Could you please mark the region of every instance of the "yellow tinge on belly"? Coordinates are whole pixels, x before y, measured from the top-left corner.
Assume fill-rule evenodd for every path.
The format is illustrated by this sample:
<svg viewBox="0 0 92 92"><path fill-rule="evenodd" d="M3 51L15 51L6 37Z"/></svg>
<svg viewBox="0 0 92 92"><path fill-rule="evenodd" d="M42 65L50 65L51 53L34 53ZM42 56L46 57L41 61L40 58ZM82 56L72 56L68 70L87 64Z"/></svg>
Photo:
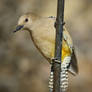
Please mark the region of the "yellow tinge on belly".
<svg viewBox="0 0 92 92"><path fill-rule="evenodd" d="M62 59L61 57L62 61L63 63L63 61L66 56L70 56L71 54L70 48L69 47L65 41L63 39L62 51ZM51 55L53 58L54 56L54 52L55 52L53 48Z"/></svg>

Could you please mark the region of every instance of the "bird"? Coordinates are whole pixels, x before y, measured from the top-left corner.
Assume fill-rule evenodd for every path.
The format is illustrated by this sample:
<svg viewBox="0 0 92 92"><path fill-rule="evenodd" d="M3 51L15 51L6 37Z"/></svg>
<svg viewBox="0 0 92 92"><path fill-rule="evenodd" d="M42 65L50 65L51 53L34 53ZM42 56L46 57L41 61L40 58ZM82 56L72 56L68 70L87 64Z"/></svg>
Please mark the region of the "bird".
<svg viewBox="0 0 92 92"><path fill-rule="evenodd" d="M15 30L12 32L23 31L28 31L33 42L35 46L39 51L47 60L51 65L53 62L55 51L55 43L56 31L54 25L55 25L56 17L43 17L30 12L28 13L26 13L19 18L18 23ZM62 61L62 65L61 69L62 67L62 71L61 74L62 72L61 78L62 79L63 77L62 75L66 75L65 80L67 80L67 74L68 76L67 72L69 72L73 74L74 75L78 74L78 66L76 57L75 50L73 43L73 42L70 35L65 26L64 26L62 42L62 57L61 55ZM65 85L67 84L66 81L62 83L64 84L60 86L64 88L65 91L66 87ZM51 72L51 79L53 76L53 72ZM62 81L64 80L60 80Z"/></svg>

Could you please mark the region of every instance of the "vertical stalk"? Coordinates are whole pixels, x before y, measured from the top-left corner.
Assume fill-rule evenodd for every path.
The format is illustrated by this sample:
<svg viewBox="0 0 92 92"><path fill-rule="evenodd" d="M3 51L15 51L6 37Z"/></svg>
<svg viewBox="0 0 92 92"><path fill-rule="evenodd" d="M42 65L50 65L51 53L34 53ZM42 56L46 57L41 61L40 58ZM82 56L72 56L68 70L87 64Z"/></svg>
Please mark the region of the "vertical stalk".
<svg viewBox="0 0 92 92"><path fill-rule="evenodd" d="M61 73L60 75L61 71L61 66L62 62L61 64L62 60L62 57L61 59L62 53L62 43L63 31L64 17L64 0L58 0L57 11L56 25L56 37L55 50L55 57L53 65L54 74L54 78L53 83L54 81L53 86L53 92L59 92L63 90L60 90L60 77Z"/></svg>

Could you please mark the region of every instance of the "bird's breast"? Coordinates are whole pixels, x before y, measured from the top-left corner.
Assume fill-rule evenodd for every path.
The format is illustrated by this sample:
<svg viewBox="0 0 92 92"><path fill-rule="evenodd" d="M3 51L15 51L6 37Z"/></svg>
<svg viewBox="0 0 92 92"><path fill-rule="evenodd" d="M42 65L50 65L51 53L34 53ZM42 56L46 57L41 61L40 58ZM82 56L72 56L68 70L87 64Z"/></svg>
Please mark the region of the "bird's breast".
<svg viewBox="0 0 92 92"><path fill-rule="evenodd" d="M40 24L33 28L35 29L32 31L32 39L34 43L37 48L41 53L44 57L45 55L45 58L49 59L51 61L52 58L54 58L55 46L55 37L56 31L54 27L54 21L52 20L44 20L46 21L42 21L44 22ZM70 53L70 49L67 43L63 40L62 49L62 62L63 60L66 56L70 56L71 52Z"/></svg>

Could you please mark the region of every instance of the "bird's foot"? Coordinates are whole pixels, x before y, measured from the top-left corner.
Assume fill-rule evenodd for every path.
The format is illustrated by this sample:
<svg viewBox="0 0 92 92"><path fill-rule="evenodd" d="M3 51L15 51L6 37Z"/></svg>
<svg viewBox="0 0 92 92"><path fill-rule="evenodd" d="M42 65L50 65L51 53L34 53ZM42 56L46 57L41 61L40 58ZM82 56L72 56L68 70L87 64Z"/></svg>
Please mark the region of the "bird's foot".
<svg viewBox="0 0 92 92"><path fill-rule="evenodd" d="M61 60L60 62L57 58L53 58L51 59L53 64L53 62L61 64Z"/></svg>

